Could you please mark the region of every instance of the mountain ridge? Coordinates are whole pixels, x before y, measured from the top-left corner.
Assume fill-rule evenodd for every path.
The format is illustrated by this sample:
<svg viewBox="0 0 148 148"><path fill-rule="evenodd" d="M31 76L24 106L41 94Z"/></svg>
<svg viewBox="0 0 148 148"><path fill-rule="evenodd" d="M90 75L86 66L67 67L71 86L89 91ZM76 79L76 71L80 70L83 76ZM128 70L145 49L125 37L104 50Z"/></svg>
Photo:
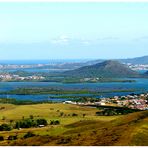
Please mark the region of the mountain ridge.
<svg viewBox="0 0 148 148"><path fill-rule="evenodd" d="M132 58L118 59L100 59L92 60L84 63L87 65L90 65L103 62L107 60L114 60L124 63L139 64L144 64L142 65L148 64L148 55L145 56Z"/></svg>
<svg viewBox="0 0 148 148"><path fill-rule="evenodd" d="M119 59L119 61L127 63L136 64L148 64L148 55L145 56L132 58L123 59Z"/></svg>
<svg viewBox="0 0 148 148"><path fill-rule="evenodd" d="M137 77L138 75L138 73L132 70L126 66L126 65L119 62L115 60L106 60L106 61L99 63L87 66L84 66L80 68L74 70L66 71L63 73L69 76L82 77L104 77L108 78L129 77Z"/></svg>

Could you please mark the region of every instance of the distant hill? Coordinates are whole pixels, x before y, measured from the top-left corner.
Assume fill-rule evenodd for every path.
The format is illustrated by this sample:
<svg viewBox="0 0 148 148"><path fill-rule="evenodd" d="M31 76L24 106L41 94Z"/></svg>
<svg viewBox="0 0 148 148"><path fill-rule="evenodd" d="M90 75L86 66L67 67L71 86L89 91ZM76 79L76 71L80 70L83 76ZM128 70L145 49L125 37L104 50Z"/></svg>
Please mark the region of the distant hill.
<svg viewBox="0 0 148 148"><path fill-rule="evenodd" d="M115 59L118 61L122 63L126 63L137 64L148 64L148 56L144 56L140 57L131 58L123 59ZM86 65L90 65L102 62L106 60L107 59L97 59L99 60L94 60L86 62L85 63ZM114 59L109 59L112 60L116 60Z"/></svg>
<svg viewBox="0 0 148 148"><path fill-rule="evenodd" d="M138 73L132 70L125 65L120 63L117 61L112 60L108 60L106 61L92 65L88 66L85 66L77 69L64 72L65 75L79 77L105 77L109 78L124 77L137 77L138 75Z"/></svg>
<svg viewBox="0 0 148 148"><path fill-rule="evenodd" d="M119 59L119 61L126 63L139 64L148 64L148 56L142 56L144 57L139 57L127 59Z"/></svg>
<svg viewBox="0 0 148 148"><path fill-rule="evenodd" d="M146 71L143 75L147 77L148 77L148 71Z"/></svg>

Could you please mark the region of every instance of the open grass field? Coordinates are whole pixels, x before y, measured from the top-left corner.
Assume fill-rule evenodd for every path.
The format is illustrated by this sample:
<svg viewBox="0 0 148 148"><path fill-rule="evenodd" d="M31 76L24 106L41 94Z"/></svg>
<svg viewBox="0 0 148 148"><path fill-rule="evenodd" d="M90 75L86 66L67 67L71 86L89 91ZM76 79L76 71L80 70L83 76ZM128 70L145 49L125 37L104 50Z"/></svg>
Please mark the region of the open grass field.
<svg viewBox="0 0 148 148"><path fill-rule="evenodd" d="M0 104L0 108L4 107L0 111L0 124L7 123L9 124L22 119L23 118L29 118L31 114L35 119L40 118L45 118L50 124L50 120L59 120L61 124L57 125L47 125L46 127L38 128L15 129L8 131L1 131L0 134L4 137L5 141L0 141L0 145L39 145L43 146L48 145L72 145L70 146L77 145L116 145L148 145L147 139L148 135L148 111L137 112L126 115L118 116L95 116L98 109L94 108L82 107L82 106L66 104L54 103L56 104L46 104L24 105ZM23 136L29 131L35 134L35 136L28 138L24 139ZM18 138L15 140L7 140L7 137L11 135L17 135ZM72 116L73 113L77 114L77 116ZM82 116L85 114L85 117Z"/></svg>

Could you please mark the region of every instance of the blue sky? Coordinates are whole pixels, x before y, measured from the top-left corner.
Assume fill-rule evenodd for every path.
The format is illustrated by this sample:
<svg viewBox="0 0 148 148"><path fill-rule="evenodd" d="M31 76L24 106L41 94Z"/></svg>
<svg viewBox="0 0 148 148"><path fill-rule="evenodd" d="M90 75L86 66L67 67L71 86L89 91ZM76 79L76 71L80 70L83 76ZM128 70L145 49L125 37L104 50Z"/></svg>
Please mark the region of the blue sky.
<svg viewBox="0 0 148 148"><path fill-rule="evenodd" d="M73 2L69 3L65 2L58 3L48 2L44 3L26 2L9 2L5 3L0 2L0 59L63 59L81 59L120 58L136 57L139 56L148 55L148 3L123 3L121 2L117 3L113 2L112 3L90 2L82 2L84 3Z"/></svg>

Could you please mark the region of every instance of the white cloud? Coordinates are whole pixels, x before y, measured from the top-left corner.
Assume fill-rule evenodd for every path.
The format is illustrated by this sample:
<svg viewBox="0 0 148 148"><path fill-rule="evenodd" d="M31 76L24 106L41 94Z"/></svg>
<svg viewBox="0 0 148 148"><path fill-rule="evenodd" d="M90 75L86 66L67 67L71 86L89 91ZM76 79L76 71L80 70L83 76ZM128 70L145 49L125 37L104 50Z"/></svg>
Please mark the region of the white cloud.
<svg viewBox="0 0 148 148"><path fill-rule="evenodd" d="M91 43L91 41L89 40L81 40L81 43L85 45L90 45Z"/></svg>
<svg viewBox="0 0 148 148"><path fill-rule="evenodd" d="M132 40L134 41L139 41L148 40L148 36L143 36L141 37L139 37Z"/></svg>
<svg viewBox="0 0 148 148"><path fill-rule="evenodd" d="M51 43L56 44L68 44L70 40L70 38L69 37L65 35L62 35L58 37L59 38L53 39L51 41Z"/></svg>
<svg viewBox="0 0 148 148"><path fill-rule="evenodd" d="M83 41L82 43L86 45L89 45L91 43L87 41Z"/></svg>
<svg viewBox="0 0 148 148"><path fill-rule="evenodd" d="M93 39L85 38L70 38L70 37L66 35L62 35L56 38L51 40L50 42L53 44L61 45L74 44L79 44L87 46L98 43L98 41L115 40L117 40L120 38L116 37L111 37L109 36L100 38L96 39L98 38Z"/></svg>
<svg viewBox="0 0 148 148"><path fill-rule="evenodd" d="M100 38L97 40L118 40L120 38L111 36L107 36L105 37Z"/></svg>

